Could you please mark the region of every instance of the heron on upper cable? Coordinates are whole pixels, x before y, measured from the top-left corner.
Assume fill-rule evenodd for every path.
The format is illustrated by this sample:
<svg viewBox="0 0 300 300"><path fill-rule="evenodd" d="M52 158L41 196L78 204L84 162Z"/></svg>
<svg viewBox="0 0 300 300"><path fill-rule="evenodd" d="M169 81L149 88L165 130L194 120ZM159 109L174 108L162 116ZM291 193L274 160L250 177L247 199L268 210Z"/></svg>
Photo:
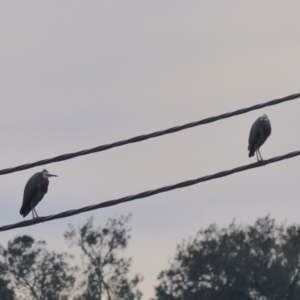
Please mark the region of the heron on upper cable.
<svg viewBox="0 0 300 300"><path fill-rule="evenodd" d="M28 181L24 189L23 202L22 206L20 210L20 214L24 217L28 215L31 210L33 219L38 218L39 218L35 209L35 206L41 201L48 190L49 181L48 178L51 177L58 177L57 175L53 175L49 173L45 168L42 172L39 172L33 175Z"/></svg>
<svg viewBox="0 0 300 300"><path fill-rule="evenodd" d="M252 126L250 131L249 140L248 151L249 149L249 157L250 157L254 156L254 152L256 153L257 161L260 162L264 162L264 161L260 153L259 149L265 142L270 135L271 133L271 124L266 114L264 114L256 120ZM259 160L258 153L260 157L260 159Z"/></svg>

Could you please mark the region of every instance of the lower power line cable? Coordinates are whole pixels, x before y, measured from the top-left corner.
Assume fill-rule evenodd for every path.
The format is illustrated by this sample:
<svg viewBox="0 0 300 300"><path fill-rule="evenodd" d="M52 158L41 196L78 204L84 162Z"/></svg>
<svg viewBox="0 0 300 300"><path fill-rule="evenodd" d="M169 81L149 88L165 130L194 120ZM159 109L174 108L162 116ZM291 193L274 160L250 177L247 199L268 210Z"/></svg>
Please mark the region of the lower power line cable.
<svg viewBox="0 0 300 300"><path fill-rule="evenodd" d="M296 151L284 155L275 157L264 161L264 164L258 162L246 165L229 170L219 172L215 174L202 177L195 179L182 182L172 185L167 186L153 190L146 191L141 193L129 196L120 198L115 200L106 201L95 205L86 206L82 208L67 211L57 214L21 222L10 225L0 227L0 231L5 231L13 229L18 228L34 225L43 222L51 221L57 219L69 217L78 214L85 212L107 207L112 206L131 201L152 196L161 193L197 184L202 182L211 180L231 175L232 174L263 166L283 160L295 157L300 155L300 151Z"/></svg>

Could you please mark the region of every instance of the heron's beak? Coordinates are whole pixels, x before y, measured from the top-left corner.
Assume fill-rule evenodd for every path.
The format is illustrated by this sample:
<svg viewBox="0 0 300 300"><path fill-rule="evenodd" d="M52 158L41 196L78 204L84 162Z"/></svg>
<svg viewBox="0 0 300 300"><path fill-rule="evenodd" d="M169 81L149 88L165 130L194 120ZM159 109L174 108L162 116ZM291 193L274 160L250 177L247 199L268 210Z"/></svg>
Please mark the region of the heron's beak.
<svg viewBox="0 0 300 300"><path fill-rule="evenodd" d="M48 173L48 177L59 177L57 175L49 174Z"/></svg>

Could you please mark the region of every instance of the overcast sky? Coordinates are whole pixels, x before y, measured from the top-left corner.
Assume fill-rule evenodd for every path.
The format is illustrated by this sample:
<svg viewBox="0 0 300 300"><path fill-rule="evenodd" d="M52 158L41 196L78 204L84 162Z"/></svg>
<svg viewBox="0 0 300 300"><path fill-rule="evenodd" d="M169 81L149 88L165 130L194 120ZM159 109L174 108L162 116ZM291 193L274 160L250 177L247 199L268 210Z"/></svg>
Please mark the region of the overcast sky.
<svg viewBox="0 0 300 300"><path fill-rule="evenodd" d="M300 62L300 1L260 1L29 1L1 1L0 6L0 81L1 169L92 147L190 122L300 92L299 78ZM38 215L43 216L140 192L191 179L254 162L255 158L248 159L247 144L250 127L257 117L265 113L269 116L272 126L272 134L260 152L265 159L300 149L299 126L300 99L290 102L151 140L46 166L50 172L60 177L50 179L49 192L37 208ZM213 222L223 227L235 218L237 223L248 224L268 214L280 221L299 222L300 211L299 190L299 157L193 186L93 212L96 224L103 225L108 218L132 213L132 239L125 254L133 257L132 273L140 272L145 278L140 286L146 300L154 295L154 286L159 272L168 267L169 260L174 256L177 244ZM24 220L19 214L25 184L30 176L45 167L40 167L0 177L1 226ZM29 234L38 239L46 239L49 248L59 251L69 250L62 237L69 223L82 225L91 213L79 215L34 226L1 233L0 243L4 245L17 235Z"/></svg>

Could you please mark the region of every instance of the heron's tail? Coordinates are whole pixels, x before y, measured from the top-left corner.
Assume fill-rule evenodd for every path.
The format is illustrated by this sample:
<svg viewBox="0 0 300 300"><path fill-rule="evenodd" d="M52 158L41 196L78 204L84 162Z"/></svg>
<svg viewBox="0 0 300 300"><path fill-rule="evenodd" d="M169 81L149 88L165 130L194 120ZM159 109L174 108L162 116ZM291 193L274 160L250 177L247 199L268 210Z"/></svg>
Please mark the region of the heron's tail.
<svg viewBox="0 0 300 300"><path fill-rule="evenodd" d="M30 209L27 213L26 209L22 206L20 210L20 214L24 217L30 212Z"/></svg>
<svg viewBox="0 0 300 300"><path fill-rule="evenodd" d="M249 157L255 156L254 155L255 151L254 147L253 149L250 149L249 152Z"/></svg>

